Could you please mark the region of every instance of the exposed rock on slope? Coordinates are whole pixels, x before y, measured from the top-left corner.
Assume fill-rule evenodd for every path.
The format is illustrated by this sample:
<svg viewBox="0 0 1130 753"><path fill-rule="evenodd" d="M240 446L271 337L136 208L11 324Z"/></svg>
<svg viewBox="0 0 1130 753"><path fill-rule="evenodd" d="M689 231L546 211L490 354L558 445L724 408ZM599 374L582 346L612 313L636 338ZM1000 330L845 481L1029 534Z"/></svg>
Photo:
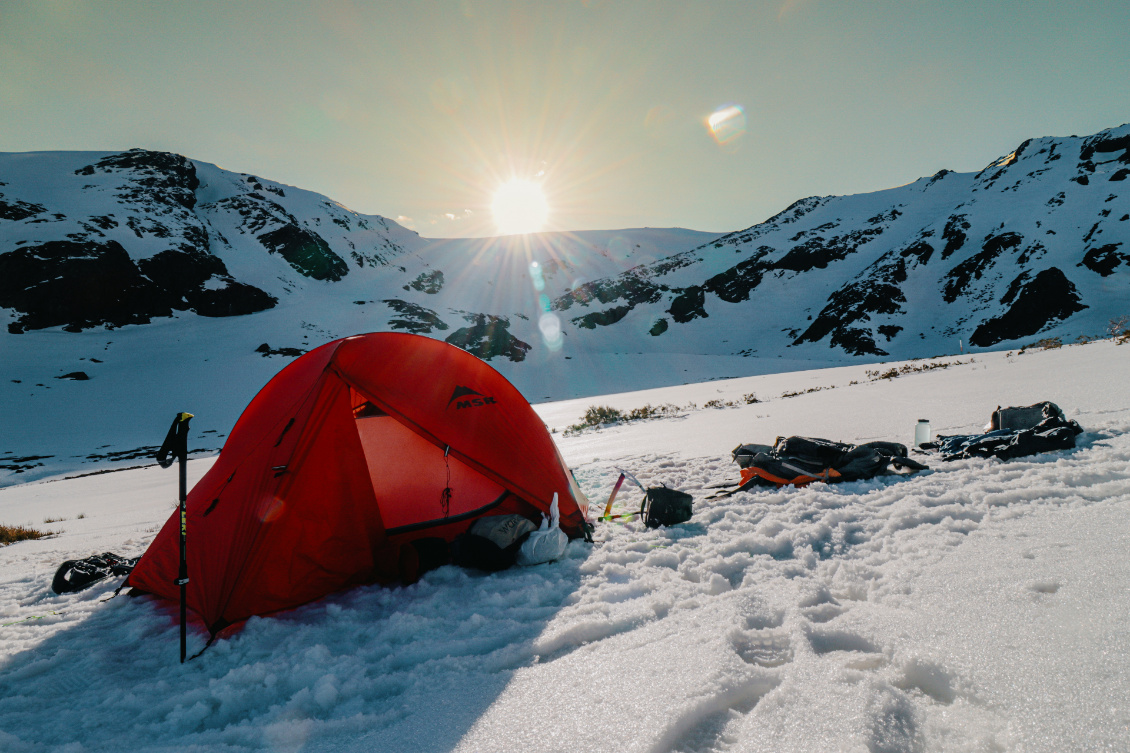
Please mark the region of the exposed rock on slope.
<svg viewBox="0 0 1130 753"><path fill-rule="evenodd" d="M1087 137L1031 139L975 175L944 171L902 187L869 194L803 199L766 222L609 279L593 281L554 301L554 310L591 309L569 319L578 328L606 330L609 342L616 332L631 333L642 344L657 336L677 350L727 344L729 353L781 353L788 347L811 353L829 349L846 355L915 357L956 350L960 340L987 347L1046 333L1072 337L1103 332L1107 319L1130 310L1130 255L1121 250L1130 244L1130 195L1122 188L1130 155L1130 125Z"/></svg>
<svg viewBox="0 0 1130 753"><path fill-rule="evenodd" d="M564 342L574 352L790 355L805 359L915 357L955 351L960 343L993 348L1040 334L1067 337L1103 332L1108 319L1130 312L1130 171L1130 125L1086 137L1030 139L977 173L940 172L898 188L853 196L804 198L759 225L718 237L679 230L598 231L492 239L428 241L382 217L356 214L323 196L168 153L134 150L118 154L56 153L0 156L0 313L12 334L53 327L75 330L141 324L163 317L261 314L307 346L353 332L385 328L441 337L484 358L515 362L554 358Z"/></svg>

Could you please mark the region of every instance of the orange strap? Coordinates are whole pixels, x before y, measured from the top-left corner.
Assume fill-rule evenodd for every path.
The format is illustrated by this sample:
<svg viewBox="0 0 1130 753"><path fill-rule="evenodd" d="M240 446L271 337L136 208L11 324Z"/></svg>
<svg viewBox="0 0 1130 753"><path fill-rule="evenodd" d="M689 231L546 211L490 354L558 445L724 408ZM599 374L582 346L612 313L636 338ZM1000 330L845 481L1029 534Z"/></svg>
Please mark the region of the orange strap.
<svg viewBox="0 0 1130 753"><path fill-rule="evenodd" d="M785 479L772 474L762 468L754 467L741 469L740 473L741 485L745 485L757 476L778 486L790 485L801 487L816 481L825 481L840 477L839 473L834 468L827 468L820 476L798 475L791 479Z"/></svg>

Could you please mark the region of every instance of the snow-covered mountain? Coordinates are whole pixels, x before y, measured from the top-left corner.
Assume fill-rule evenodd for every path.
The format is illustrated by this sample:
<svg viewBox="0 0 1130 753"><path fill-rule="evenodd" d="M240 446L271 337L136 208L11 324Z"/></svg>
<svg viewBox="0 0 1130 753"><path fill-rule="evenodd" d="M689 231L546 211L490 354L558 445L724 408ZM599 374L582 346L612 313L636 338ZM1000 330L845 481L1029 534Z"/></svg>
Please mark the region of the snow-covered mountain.
<svg viewBox="0 0 1130 753"><path fill-rule="evenodd" d="M974 175L944 171L901 187L869 194L804 198L767 221L652 264L639 266L612 280L599 280L554 301L554 308L576 326L602 329L604 339L621 339L626 328L635 331L637 342L672 340L663 349L697 348L772 356L785 352L835 352L866 356L918 357L959 350L959 340L978 348L1009 346L1038 335L1068 339L1101 333L1112 317L1130 312L1130 194L1125 187L1130 171L1130 124L1088 137L1031 139Z"/></svg>
<svg viewBox="0 0 1130 753"><path fill-rule="evenodd" d="M1111 319L1130 312L1130 124L1091 136L1030 140L975 175L946 172L894 189L857 196L805 198L764 223L723 236L680 229L593 231L484 239L428 240L380 216L360 215L318 194L159 151L0 153L0 422L0 472L58 469L144 457L173 412L189 409L219 442L252 396L290 358L338 336L392 329L441 338L491 361L533 402L891 357L912 358L979 348L1006 348L1038 338L1101 334Z"/></svg>
<svg viewBox="0 0 1130 753"><path fill-rule="evenodd" d="M443 337L487 358L504 357L520 362L533 346L508 335L511 317L528 320L537 309L579 285L678 252L712 238L713 234L676 230L575 233L467 241L429 241L383 217L357 214L320 195L167 153L136 149L121 153L37 153L0 155L0 299L11 335L57 327L69 332L143 324L181 311L210 318L254 314L278 307L299 309L304 321L330 321L360 305L370 330L397 329ZM272 333L289 340L301 335L298 329Z"/></svg>

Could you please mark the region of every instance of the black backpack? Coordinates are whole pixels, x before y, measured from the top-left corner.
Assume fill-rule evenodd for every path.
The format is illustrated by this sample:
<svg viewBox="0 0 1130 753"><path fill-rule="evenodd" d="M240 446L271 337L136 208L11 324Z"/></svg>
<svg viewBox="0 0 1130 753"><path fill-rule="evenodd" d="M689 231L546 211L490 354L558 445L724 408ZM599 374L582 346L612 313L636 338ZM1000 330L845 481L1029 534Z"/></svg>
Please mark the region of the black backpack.
<svg viewBox="0 0 1130 753"><path fill-rule="evenodd" d="M55 574L51 589L57 594L62 594L80 591L109 576L129 575L139 558L128 559L109 552L79 560L64 561Z"/></svg>
<svg viewBox="0 0 1130 753"><path fill-rule="evenodd" d="M731 454L741 470L741 481L738 488L715 496L727 496L737 491L757 487L803 486L816 481L835 482L859 480L890 473L891 469L915 471L928 469L924 465L907 457L907 447L898 443L878 441L855 445L818 438L792 436L778 438L773 446L753 444L740 445Z"/></svg>
<svg viewBox="0 0 1130 753"><path fill-rule="evenodd" d="M692 517L693 496L687 493L663 486L649 488L641 505L640 514L648 528L678 524L688 520Z"/></svg>

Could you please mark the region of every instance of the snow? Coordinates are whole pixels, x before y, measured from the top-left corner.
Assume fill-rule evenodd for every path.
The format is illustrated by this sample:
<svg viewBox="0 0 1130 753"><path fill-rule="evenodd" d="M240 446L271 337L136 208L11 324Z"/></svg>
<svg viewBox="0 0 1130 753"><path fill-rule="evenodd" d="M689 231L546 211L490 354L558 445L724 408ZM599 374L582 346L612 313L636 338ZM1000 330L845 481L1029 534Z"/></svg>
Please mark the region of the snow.
<svg viewBox="0 0 1130 753"><path fill-rule="evenodd" d="M873 372L901 364L863 365L716 381L536 405L594 506L602 506L622 466L650 485L665 483L695 494L695 516L685 524L650 531L637 521L598 524L595 545L572 541L561 561L489 575L445 566L406 588L357 587L280 615L255 619L184 666L178 664L177 608L147 597L111 599L112 581L66 597L50 593L50 579L61 560L103 551L139 555L176 504L176 473L151 467L67 479L58 477L0 489L0 522L49 529L54 537L0 547L0 751L254 751L1092 751L1130 748L1130 541L1130 406L1120 385L1130 370L1130 348L1106 341L1052 350L955 356L911 365L947 362L952 366L876 380ZM1020 405L1050 398L1086 428L1076 449L1015 460L937 461L923 474L708 498L708 486L737 479L728 451L742 442L771 442L777 435L804 434L848 441L886 439L909 443L918 418L929 418L935 433L977 432L997 405ZM591 404L633 409L648 403L682 405L679 416L565 434ZM628 513L641 494L623 489L616 509ZM189 463L190 484L213 462L205 457ZM206 635L194 625L188 650L202 649ZM735 407L702 408L716 398Z"/></svg>

